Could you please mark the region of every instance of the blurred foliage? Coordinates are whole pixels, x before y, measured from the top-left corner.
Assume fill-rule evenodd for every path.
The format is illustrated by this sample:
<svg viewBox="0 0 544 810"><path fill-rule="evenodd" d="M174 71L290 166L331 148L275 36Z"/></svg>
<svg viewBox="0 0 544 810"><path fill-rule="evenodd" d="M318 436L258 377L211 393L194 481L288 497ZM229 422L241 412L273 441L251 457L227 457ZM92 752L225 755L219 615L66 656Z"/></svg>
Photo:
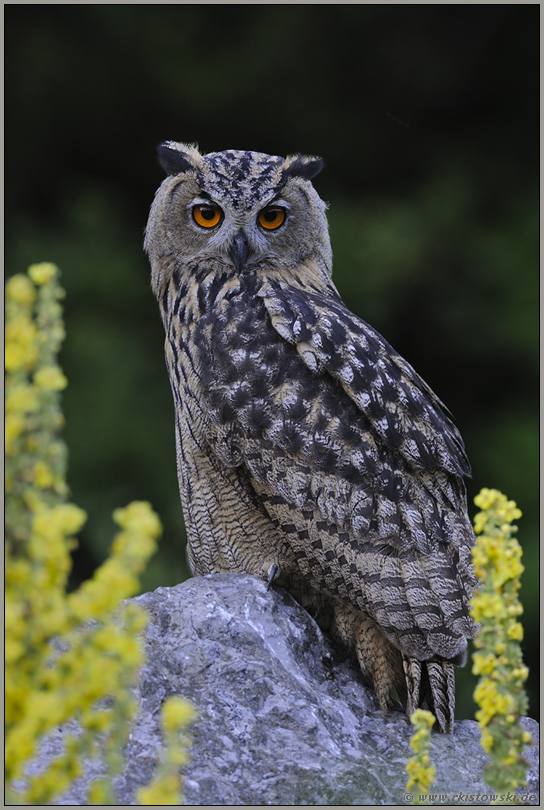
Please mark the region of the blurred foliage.
<svg viewBox="0 0 544 810"><path fill-rule="evenodd" d="M483 484L508 492L523 508L525 662L529 665L529 714L538 716L537 586L538 534L538 265L539 7L512 5L310 5L6 6L6 256L9 275L35 261L52 260L65 270L67 343L60 359L71 382L64 399L73 496L93 517L82 535L74 570L74 586L103 560L109 541L109 516L118 502L151 499L166 527L161 549L143 579L143 589L174 584L186 577L181 509L177 490L172 403L163 357L163 332L141 245L149 204L162 178L154 147L164 139L196 141L204 151L239 148L285 155L296 151L324 156L327 168L314 182L328 203L337 287L351 308L380 331L419 372L451 410L465 440L473 468L469 505ZM474 678L466 667L459 675L458 717L474 716Z"/></svg>

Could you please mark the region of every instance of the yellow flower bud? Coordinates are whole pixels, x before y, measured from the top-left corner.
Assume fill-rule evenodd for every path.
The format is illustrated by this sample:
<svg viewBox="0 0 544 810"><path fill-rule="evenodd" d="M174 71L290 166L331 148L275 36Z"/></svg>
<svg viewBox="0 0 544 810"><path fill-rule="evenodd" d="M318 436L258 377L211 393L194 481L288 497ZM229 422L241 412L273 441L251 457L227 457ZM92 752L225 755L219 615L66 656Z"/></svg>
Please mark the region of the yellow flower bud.
<svg viewBox="0 0 544 810"><path fill-rule="evenodd" d="M506 632L508 637L514 640L521 641L523 638L523 626L518 622L512 622L508 627Z"/></svg>
<svg viewBox="0 0 544 810"><path fill-rule="evenodd" d="M195 720L196 714L194 707L186 700L178 696L170 696L164 703L162 709L162 723L166 732L174 732L182 729Z"/></svg>
<svg viewBox="0 0 544 810"><path fill-rule="evenodd" d="M487 516L486 512L482 512L477 513L474 519L474 526L476 534L480 534L483 530L487 522Z"/></svg>
<svg viewBox="0 0 544 810"><path fill-rule="evenodd" d="M15 413L13 412L27 413L36 412L39 407L39 402L36 389L32 386L26 385L19 385L10 389L7 394L5 404L6 413Z"/></svg>
<svg viewBox="0 0 544 810"><path fill-rule="evenodd" d="M19 413L9 413L5 419L5 451L7 456L15 455L17 452L16 441L23 432L25 427L25 418Z"/></svg>
<svg viewBox="0 0 544 810"><path fill-rule="evenodd" d="M9 321L6 325L5 332L5 366L7 372L12 372L21 369L31 369L35 364L38 356L37 343L37 331L33 323L27 317L20 317Z"/></svg>
<svg viewBox="0 0 544 810"><path fill-rule="evenodd" d="M37 486L42 489L50 488L53 485L54 481L53 475L50 467L43 462L39 461L34 466L34 480Z"/></svg>
<svg viewBox="0 0 544 810"><path fill-rule="evenodd" d="M54 264L45 262L43 263L31 265L28 270L28 274L34 283L39 286L48 284L50 281L58 275L58 269Z"/></svg>
<svg viewBox="0 0 544 810"><path fill-rule="evenodd" d="M34 374L34 382L37 387L45 390L58 391L62 390L67 386L68 382L66 378L58 366L43 366Z"/></svg>
<svg viewBox="0 0 544 810"><path fill-rule="evenodd" d="M33 304L36 299L36 289L26 275L18 274L9 279L6 285L5 293L7 299L17 303L24 304L29 306Z"/></svg>
<svg viewBox="0 0 544 810"><path fill-rule="evenodd" d="M142 502L134 501L125 508L115 510L113 516L114 521L123 529L132 531L136 531L142 534L146 534L154 538L158 537L162 531L161 523L148 502Z"/></svg>

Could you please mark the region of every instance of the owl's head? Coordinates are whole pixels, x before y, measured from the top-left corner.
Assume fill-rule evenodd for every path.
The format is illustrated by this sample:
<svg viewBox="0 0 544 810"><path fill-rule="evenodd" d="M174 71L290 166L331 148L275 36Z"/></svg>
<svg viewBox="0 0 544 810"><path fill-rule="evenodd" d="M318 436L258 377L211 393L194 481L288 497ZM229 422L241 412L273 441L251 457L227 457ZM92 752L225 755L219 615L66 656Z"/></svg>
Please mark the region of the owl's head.
<svg viewBox="0 0 544 810"><path fill-rule="evenodd" d="M202 155L196 147L174 142L165 142L158 147L160 163L169 174L157 191L146 228L145 247L151 260L153 289L158 296L174 270L179 269L189 274L196 269L229 269L233 275L278 268L284 273L292 269L302 274L306 265L326 283L330 281L332 258L324 204L310 182L324 165L320 158L297 155L285 158L249 151L229 150Z"/></svg>

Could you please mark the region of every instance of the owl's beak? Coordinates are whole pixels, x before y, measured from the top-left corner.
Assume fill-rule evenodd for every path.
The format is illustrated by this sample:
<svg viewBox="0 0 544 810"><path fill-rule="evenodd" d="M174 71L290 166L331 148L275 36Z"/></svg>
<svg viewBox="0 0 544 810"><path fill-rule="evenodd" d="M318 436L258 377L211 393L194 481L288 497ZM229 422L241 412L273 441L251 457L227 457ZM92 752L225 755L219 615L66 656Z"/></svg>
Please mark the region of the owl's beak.
<svg viewBox="0 0 544 810"><path fill-rule="evenodd" d="M229 252L229 256L233 262L237 272L241 272L244 267L249 255L249 245L246 237L244 233L240 232L235 238Z"/></svg>

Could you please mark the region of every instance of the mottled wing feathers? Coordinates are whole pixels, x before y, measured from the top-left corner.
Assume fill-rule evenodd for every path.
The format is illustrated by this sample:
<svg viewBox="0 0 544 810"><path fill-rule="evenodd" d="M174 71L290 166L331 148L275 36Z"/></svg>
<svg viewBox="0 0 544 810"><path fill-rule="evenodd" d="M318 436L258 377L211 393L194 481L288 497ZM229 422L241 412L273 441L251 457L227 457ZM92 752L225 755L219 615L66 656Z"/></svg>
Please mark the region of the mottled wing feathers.
<svg viewBox="0 0 544 810"><path fill-rule="evenodd" d="M298 312L293 310L294 291L282 299L281 317L299 340L280 334L270 296L262 296L263 306L257 306L250 280L242 283L201 318L196 332L208 424L208 441L222 462L247 474L260 501L293 550L300 573L317 588L321 588L375 619L388 637L401 648L428 658L436 653L450 657L462 653L471 630L465 581L470 582L471 528L461 506L464 491L451 472L439 467L439 454L445 447L422 436L437 457L430 469L422 469L421 456L416 456L419 466L401 452L408 439L396 447L384 440L375 426L376 416L370 408L361 407L362 385L353 397L340 375L329 372L325 360L335 369L334 345L359 323L339 302L324 299L321 312L315 299L298 301ZM333 310L339 333L319 342L320 327ZM321 349L318 368L303 357L304 344ZM385 342L372 331L373 351L385 358ZM400 372L389 372L392 393L404 379ZM411 400L407 400L401 419L407 420ZM417 389L423 406L424 390L409 380ZM430 431L421 414L422 431Z"/></svg>
<svg viewBox="0 0 544 810"><path fill-rule="evenodd" d="M375 433L388 447L397 451L417 470L442 469L459 476L471 474L460 433L445 413L445 407L409 364L370 326L348 310L339 298L270 283L261 292L273 326L282 337L295 345L304 363L316 374L324 369L341 383L342 387L370 422Z"/></svg>

